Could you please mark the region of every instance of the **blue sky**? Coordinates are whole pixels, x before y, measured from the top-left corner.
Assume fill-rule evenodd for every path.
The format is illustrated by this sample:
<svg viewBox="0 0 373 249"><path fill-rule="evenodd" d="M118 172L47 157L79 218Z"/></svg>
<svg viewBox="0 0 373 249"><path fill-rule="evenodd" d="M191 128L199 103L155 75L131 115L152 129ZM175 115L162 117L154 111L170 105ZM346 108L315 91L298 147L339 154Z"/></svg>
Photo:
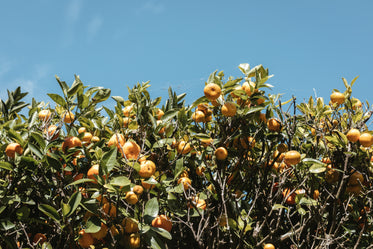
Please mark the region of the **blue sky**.
<svg viewBox="0 0 373 249"><path fill-rule="evenodd" d="M253 66L263 63L275 77L268 82L275 86L271 93L285 93L284 100L294 94L300 101L315 93L328 99L333 88L344 90L341 76L350 81L356 76L361 75L352 91L355 97L372 102L371 91L371 72L373 64L373 28L372 1L277 1L243 1L208 1L147 0L143 1L95 1L81 0L51 1L47 0L17 1L1 1L0 14L0 98L6 98L6 89L14 90L18 84L38 100L51 101L45 93L60 92L54 74L71 84L75 73L79 75L83 82L92 86L101 86L112 89L112 94L127 97L127 86L131 87L137 82L151 80L151 97L166 96L169 85L178 93L186 92L188 103L202 95L204 83L210 73L217 69L225 71L226 75L241 76L237 67L241 63L248 63Z"/></svg>

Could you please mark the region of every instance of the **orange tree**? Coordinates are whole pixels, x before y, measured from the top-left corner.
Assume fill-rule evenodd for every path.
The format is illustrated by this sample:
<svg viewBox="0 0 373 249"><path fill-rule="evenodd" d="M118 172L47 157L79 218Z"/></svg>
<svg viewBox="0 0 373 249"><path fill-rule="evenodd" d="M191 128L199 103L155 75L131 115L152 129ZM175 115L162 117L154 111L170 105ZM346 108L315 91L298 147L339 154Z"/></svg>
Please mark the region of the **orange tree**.
<svg viewBox="0 0 373 249"><path fill-rule="evenodd" d="M32 99L31 105L21 101L27 95L19 89L8 93L8 99L0 103L0 152L0 247L5 248L219 248L368 248L372 243L372 203L371 164L373 139L367 125L372 112L351 95L355 79L349 84L344 78L345 92L334 91L328 104L321 98L310 98L308 102L297 104L295 98L283 103L277 94L266 94L265 90L273 87L266 82L273 76L261 65L252 68L247 64L241 64L239 68L244 77L224 79L224 72L213 71L195 102L187 106L184 101L185 94L177 95L170 87L168 99L160 106L161 98L152 99L148 93L149 82L139 83L129 90L128 97L112 96L116 103L114 110L101 105L110 97L110 89L85 86L77 75L71 87L56 77L62 92L47 94L54 102L53 106ZM29 109L27 114L20 113L27 105Z"/></svg>

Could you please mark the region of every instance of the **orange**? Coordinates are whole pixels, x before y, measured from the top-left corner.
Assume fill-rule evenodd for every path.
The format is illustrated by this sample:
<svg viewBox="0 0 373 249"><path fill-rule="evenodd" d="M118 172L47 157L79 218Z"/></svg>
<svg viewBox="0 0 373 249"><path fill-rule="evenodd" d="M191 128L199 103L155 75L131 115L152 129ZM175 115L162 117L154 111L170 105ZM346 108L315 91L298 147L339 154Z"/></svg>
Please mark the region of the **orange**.
<svg viewBox="0 0 373 249"><path fill-rule="evenodd" d="M155 115L158 120L159 120L163 117L164 113L163 110L159 109L158 108Z"/></svg>
<svg viewBox="0 0 373 249"><path fill-rule="evenodd" d="M227 149L223 147L220 147L216 149L214 153L218 161L219 160L225 160L227 158L228 154L228 153Z"/></svg>
<svg viewBox="0 0 373 249"><path fill-rule="evenodd" d="M259 116L259 120L262 122L266 123L267 119L266 121L266 114L264 113L260 113Z"/></svg>
<svg viewBox="0 0 373 249"><path fill-rule="evenodd" d="M355 102L352 106L352 109L355 110L362 108L362 104L360 100L355 98L352 100L355 100Z"/></svg>
<svg viewBox="0 0 373 249"><path fill-rule="evenodd" d="M116 206L112 203L108 203L110 202L106 203L103 206L103 211L108 215L112 217L116 217L117 213L117 211Z"/></svg>
<svg viewBox="0 0 373 249"><path fill-rule="evenodd" d="M130 191L126 193L125 199L128 203L133 205L137 203L138 201L138 196L132 191Z"/></svg>
<svg viewBox="0 0 373 249"><path fill-rule="evenodd" d="M119 224L114 224L116 225L112 225L110 229L111 234L114 236L115 236L119 235L124 234L124 230L122 226Z"/></svg>
<svg viewBox="0 0 373 249"><path fill-rule="evenodd" d="M62 144L62 150L63 152L67 152L68 149L76 147L82 147L82 143L80 139L77 137L67 137Z"/></svg>
<svg viewBox="0 0 373 249"><path fill-rule="evenodd" d="M44 130L44 134L46 134L47 138L47 139L54 140L58 138L59 134L60 131L59 131L57 126L55 125L50 125L47 130L48 131Z"/></svg>
<svg viewBox="0 0 373 249"><path fill-rule="evenodd" d="M177 149L178 153L183 154L187 154L192 150L192 146L190 145L191 144L184 141L180 141L177 147Z"/></svg>
<svg viewBox="0 0 373 249"><path fill-rule="evenodd" d="M228 117L232 117L236 115L237 110L236 105L232 102L227 102L221 107L221 111L224 116Z"/></svg>
<svg viewBox="0 0 373 249"><path fill-rule="evenodd" d="M325 179L327 183L332 184L337 182L339 178L339 172L335 170L328 165L328 169L329 168L326 172Z"/></svg>
<svg viewBox="0 0 373 249"><path fill-rule="evenodd" d="M123 146L123 152L125 156L128 160L133 159L137 159L139 157L140 151L140 147L136 142L132 141L127 141Z"/></svg>
<svg viewBox="0 0 373 249"><path fill-rule="evenodd" d="M84 174L82 173L78 173L80 174L75 175L73 179L75 181L82 179L84 176Z"/></svg>
<svg viewBox="0 0 373 249"><path fill-rule="evenodd" d="M97 184L97 180L95 176L98 176L99 174L99 165L95 164L97 165L94 165L88 170L87 175L88 178L94 180Z"/></svg>
<svg viewBox="0 0 373 249"><path fill-rule="evenodd" d="M141 185L142 185L144 189L153 189L155 186L155 184L151 184L144 182L144 179L141 179ZM152 176L150 177L154 179L154 176Z"/></svg>
<svg viewBox="0 0 373 249"><path fill-rule="evenodd" d="M23 150L19 143L12 143L8 144L8 145L5 150L6 155L11 158L15 158L15 153L20 154L24 153L23 152Z"/></svg>
<svg viewBox="0 0 373 249"><path fill-rule="evenodd" d="M150 160L147 160L142 162L141 161L139 173L140 177L144 178L148 178L152 176L155 172L156 171L156 167L154 163Z"/></svg>
<svg viewBox="0 0 373 249"><path fill-rule="evenodd" d="M36 244L40 243L41 244L42 244L47 241L47 237L44 234L40 233L36 233L33 239L33 243Z"/></svg>
<svg viewBox="0 0 373 249"><path fill-rule="evenodd" d="M352 194L357 194L355 195L361 194L359 193L363 190L362 189L361 185L350 185L352 186L347 186L346 188L346 192Z"/></svg>
<svg viewBox="0 0 373 249"><path fill-rule="evenodd" d="M78 130L79 135L80 134L86 132L86 128L84 127L80 127Z"/></svg>
<svg viewBox="0 0 373 249"><path fill-rule="evenodd" d="M337 92L335 92L330 95L330 99L333 104L336 103L339 105L344 103L345 101L345 95L343 93Z"/></svg>
<svg viewBox="0 0 373 249"><path fill-rule="evenodd" d="M126 233L135 233L139 231L138 224L139 223L135 220L127 217L123 219L121 225L123 226Z"/></svg>
<svg viewBox="0 0 373 249"><path fill-rule="evenodd" d="M157 120L156 122L157 126L163 125L163 121L161 120ZM159 131L159 132L157 133L162 134L165 132L165 127L162 127Z"/></svg>
<svg viewBox="0 0 373 249"><path fill-rule="evenodd" d="M128 240L128 244L130 248L139 248L140 246L141 241L140 238L140 234L138 233L132 233L131 235L130 233Z"/></svg>
<svg viewBox="0 0 373 249"><path fill-rule="evenodd" d="M293 151L289 151L285 153L284 161L288 166L298 164L300 162L301 158L301 156L299 152L297 151L291 150Z"/></svg>
<svg viewBox="0 0 373 249"><path fill-rule="evenodd" d="M354 143L358 141L360 137L360 131L358 129L352 128L354 129L350 129L346 135L346 136L349 141Z"/></svg>
<svg viewBox="0 0 373 249"><path fill-rule="evenodd" d="M219 226L224 227L228 224L228 219L226 215L224 214L220 216L219 221Z"/></svg>
<svg viewBox="0 0 373 249"><path fill-rule="evenodd" d="M280 121L274 118L272 118L267 121L267 126L269 130L270 131L275 132L279 132L281 129L281 125Z"/></svg>
<svg viewBox="0 0 373 249"><path fill-rule="evenodd" d="M319 190L315 189L317 190L314 190L313 195L313 199L317 200L319 198L319 194L320 194Z"/></svg>
<svg viewBox="0 0 373 249"><path fill-rule="evenodd" d="M123 115L127 117L130 117L130 115L133 109L133 106L131 105L124 107L122 111Z"/></svg>
<svg viewBox="0 0 373 249"><path fill-rule="evenodd" d="M95 143L100 141L100 138L96 136L93 136L91 140L91 142Z"/></svg>
<svg viewBox="0 0 373 249"><path fill-rule="evenodd" d="M204 88L204 93L205 97L211 101L215 100L220 97L221 93L221 89L220 86L214 83L208 83Z"/></svg>
<svg viewBox="0 0 373 249"><path fill-rule="evenodd" d="M205 170L206 170L206 167L202 166L200 166L196 168L196 173L198 176L202 176L203 175Z"/></svg>
<svg viewBox="0 0 373 249"><path fill-rule="evenodd" d="M172 228L172 222L169 217L168 217L165 215L160 215L158 216L152 220L152 226L155 227L162 228L170 232Z"/></svg>
<svg viewBox="0 0 373 249"><path fill-rule="evenodd" d="M72 123L75 117L73 113L70 111L66 111L62 114L63 120L66 123Z"/></svg>
<svg viewBox="0 0 373 249"><path fill-rule="evenodd" d="M263 249L275 249L275 246L273 244L269 243L268 243L264 245Z"/></svg>
<svg viewBox="0 0 373 249"><path fill-rule="evenodd" d="M191 180L187 177L182 177L178 180L178 184L182 183L184 188L184 190L190 189L189 188L191 184Z"/></svg>
<svg viewBox="0 0 373 249"><path fill-rule="evenodd" d="M106 197L104 197L106 196L102 197L101 193L97 198L96 196L96 200L101 204L109 203L108 202L108 201Z"/></svg>
<svg viewBox="0 0 373 249"><path fill-rule="evenodd" d="M90 132L84 132L84 134L82 138L82 141L88 143L90 142L93 136L92 135Z"/></svg>
<svg viewBox="0 0 373 249"><path fill-rule="evenodd" d="M370 147L373 143L373 138L371 134L366 132L362 134L361 134L359 138L359 141L362 146L366 147Z"/></svg>
<svg viewBox="0 0 373 249"><path fill-rule="evenodd" d="M287 152L288 150L288 146L284 143L282 143L277 146L277 150L281 153Z"/></svg>
<svg viewBox="0 0 373 249"><path fill-rule="evenodd" d="M205 114L201 111L198 110L196 111L192 114L192 119L196 122L205 122Z"/></svg>
<svg viewBox="0 0 373 249"><path fill-rule="evenodd" d="M205 147L206 147L212 144L213 140L214 139L210 138L208 139L202 139L200 140L202 145Z"/></svg>
<svg viewBox="0 0 373 249"><path fill-rule="evenodd" d="M246 93L249 96L251 96L253 93L258 91L258 89L255 89L256 85L254 82L250 81L248 82L244 82L242 86L242 88Z"/></svg>
<svg viewBox="0 0 373 249"><path fill-rule="evenodd" d="M350 176L348 183L348 185L360 185L360 183L363 184L364 180L364 178L362 174L360 172L356 171Z"/></svg>
<svg viewBox="0 0 373 249"><path fill-rule="evenodd" d="M296 193L294 192L291 194L290 195L291 191L289 188L285 188L287 189L284 189L282 193L284 199L285 197L286 199L286 203L290 205L294 205L295 203L295 201Z"/></svg>
<svg viewBox="0 0 373 249"><path fill-rule="evenodd" d="M79 232L80 238L78 240L79 245L83 248L90 248L90 246L94 244L94 239L91 234L87 233L86 234L84 230L82 230Z"/></svg>
<svg viewBox="0 0 373 249"><path fill-rule="evenodd" d="M188 208L192 208L196 207L204 210L206 209L206 204L205 200L201 199L198 197L193 197L191 201L192 202L187 204Z"/></svg>
<svg viewBox="0 0 373 249"><path fill-rule="evenodd" d="M125 128L129 126L127 125L131 122L131 118L127 117L123 118L123 123L122 124L124 128L125 126Z"/></svg>
<svg viewBox="0 0 373 249"><path fill-rule="evenodd" d="M93 233L91 234L93 238L98 239L96 240L100 240L104 238L105 237L106 237L108 230L108 228L102 221L101 226L101 227L99 231L95 233Z"/></svg>
<svg viewBox="0 0 373 249"><path fill-rule="evenodd" d="M45 110L41 110L38 114L38 118L42 121L48 121L51 115L51 114L50 110L46 109Z"/></svg>
<svg viewBox="0 0 373 249"><path fill-rule="evenodd" d="M136 195L142 195L143 191L144 191L143 187L139 185L135 185L132 190Z"/></svg>
<svg viewBox="0 0 373 249"><path fill-rule="evenodd" d="M107 145L110 147L115 145L120 151L121 149L121 148L124 144L125 143L125 139L123 135L118 133L114 133L116 134L113 134L109 141Z"/></svg>
<svg viewBox="0 0 373 249"><path fill-rule="evenodd" d="M276 162L280 162L278 163L282 162L285 156L285 153L281 153L277 150L276 150L273 155L273 159L276 159L277 158Z"/></svg>

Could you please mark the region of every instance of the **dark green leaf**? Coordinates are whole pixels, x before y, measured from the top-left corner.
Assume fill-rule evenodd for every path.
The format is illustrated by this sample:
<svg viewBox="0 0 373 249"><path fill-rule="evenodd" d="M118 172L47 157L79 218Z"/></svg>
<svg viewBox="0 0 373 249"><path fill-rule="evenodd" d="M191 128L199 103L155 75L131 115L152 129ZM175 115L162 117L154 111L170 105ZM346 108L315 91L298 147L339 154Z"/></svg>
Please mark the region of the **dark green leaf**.
<svg viewBox="0 0 373 249"><path fill-rule="evenodd" d="M173 239L172 238L171 234L166 230L161 228L153 227L151 227L151 229L163 237L169 240Z"/></svg>
<svg viewBox="0 0 373 249"><path fill-rule="evenodd" d="M66 216L68 216L72 215L81 202L82 196L81 192L79 191L78 191L74 193L71 197L68 203L71 208L71 209L68 215Z"/></svg>
<svg viewBox="0 0 373 249"><path fill-rule="evenodd" d="M144 215L149 215L147 216L155 217L157 216L159 211L159 207L158 202L156 197L155 197L146 202L145 208Z"/></svg>
<svg viewBox="0 0 373 249"><path fill-rule="evenodd" d="M2 168L8 170L13 171L13 165L7 162L1 161L0 162L0 168Z"/></svg>
<svg viewBox="0 0 373 249"><path fill-rule="evenodd" d="M94 233L98 232L101 228L101 221L98 217L94 216L90 217L86 224L86 228L85 231L87 233Z"/></svg>
<svg viewBox="0 0 373 249"><path fill-rule="evenodd" d="M67 108L67 104L64 98L57 94L48 93L47 95L57 104L65 108Z"/></svg>
<svg viewBox="0 0 373 249"><path fill-rule="evenodd" d="M119 186L121 187L126 186L131 184L131 182L127 177L123 176L119 176L117 177L116 177L112 179L111 178L110 184L115 186Z"/></svg>
<svg viewBox="0 0 373 249"><path fill-rule="evenodd" d="M117 161L116 162L117 151L117 147L115 146L113 146L109 151L105 152L103 156L101 161L101 165L107 168L107 171L110 172L113 168L115 165Z"/></svg>
<svg viewBox="0 0 373 249"><path fill-rule="evenodd" d="M45 204L40 204L38 207L39 210L49 217L58 222L59 222L60 218L60 217L56 209L49 205Z"/></svg>

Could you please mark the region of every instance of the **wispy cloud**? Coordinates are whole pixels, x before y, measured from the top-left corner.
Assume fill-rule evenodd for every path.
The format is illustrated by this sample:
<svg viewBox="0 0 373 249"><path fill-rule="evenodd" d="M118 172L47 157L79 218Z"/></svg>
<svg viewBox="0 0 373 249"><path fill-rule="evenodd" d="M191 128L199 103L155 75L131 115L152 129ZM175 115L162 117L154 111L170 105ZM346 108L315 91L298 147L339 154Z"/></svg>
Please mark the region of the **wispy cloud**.
<svg viewBox="0 0 373 249"><path fill-rule="evenodd" d="M87 35L88 41L92 40L94 38L101 28L103 24L103 19L101 17L97 16L96 16L89 22L87 30Z"/></svg>
<svg viewBox="0 0 373 249"><path fill-rule="evenodd" d="M164 12L165 10L165 5L159 0L150 0L146 2L138 9L137 14L141 14L144 12L149 12L153 14L160 14Z"/></svg>
<svg viewBox="0 0 373 249"><path fill-rule="evenodd" d="M68 22L70 23L74 23L78 20L82 7L82 1L80 0L71 0L67 7L67 11L66 16Z"/></svg>

